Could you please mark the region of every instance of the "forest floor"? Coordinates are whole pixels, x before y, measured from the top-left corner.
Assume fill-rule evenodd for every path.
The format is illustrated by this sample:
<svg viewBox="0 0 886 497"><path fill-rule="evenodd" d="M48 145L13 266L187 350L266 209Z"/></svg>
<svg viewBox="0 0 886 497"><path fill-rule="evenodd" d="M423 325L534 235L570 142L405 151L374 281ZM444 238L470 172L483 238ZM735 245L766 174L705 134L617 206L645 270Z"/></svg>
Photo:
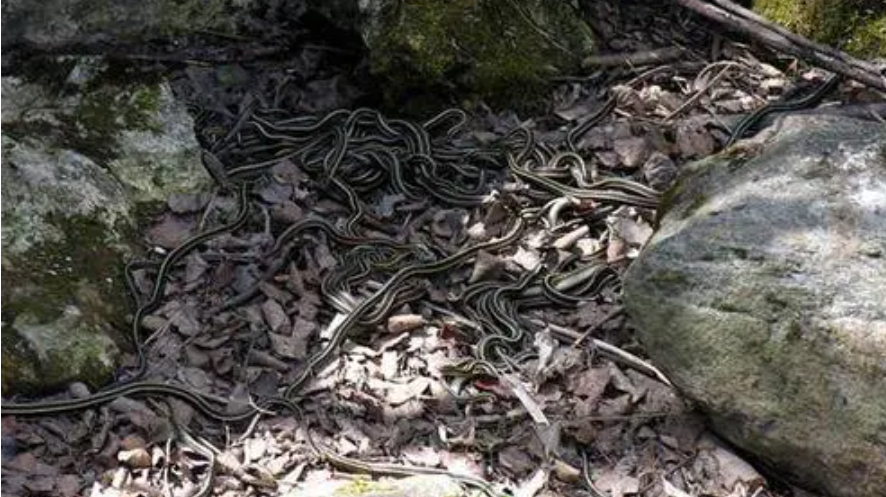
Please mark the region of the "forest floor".
<svg viewBox="0 0 886 497"><path fill-rule="evenodd" d="M373 152L357 139L382 136L399 115L366 113L347 145L337 140L335 128L347 134L346 115L306 154L281 155L289 139L303 145L312 134L287 119L359 106L372 99L358 83L359 56L306 40L283 61L257 59L219 65L169 64L177 94L198 107L197 132L224 172L272 152L263 177L251 183L247 221L188 252L169 273L160 305L145 317L150 379L182 384L218 399L225 413L234 413L302 378L297 413L274 409L239 423L221 423L181 401L121 398L99 409L48 418L4 420L3 433L15 438L16 454L3 465L3 495L191 496L210 482L212 495L320 495L355 491L354 479L362 467L328 457L329 452L360 461L446 469L491 483L496 491L518 496L807 496L770 473L762 474L708 431L703 418L649 362L620 306L619 278L654 229L655 210L642 202L647 190L623 200L564 201L552 215L549 196L501 166L465 200L435 191L420 179L360 178L358 166ZM677 46L686 49L681 58L655 67L589 67L585 73L557 81L546 111L534 117L479 106L467 112L465 124L449 133L424 125L439 164L462 164L442 157L455 149L514 155L526 144L514 138L513 129L530 129L541 161L554 177L593 180L614 177L661 192L668 187L684 164L717 153L728 139L730 127L742 116L772 100L819 83L824 73L749 44L719 36L718 30L681 11L615 2L594 15L594 28L608 40L607 51L622 53ZM305 375L305 364L336 337L336 325L408 262L417 266L505 235L513 224L513 205L523 209L548 206L543 219L511 243L411 280L381 319L346 334L330 356ZM145 231L146 246L171 250L199 232L231 220L239 207L232 191L175 195ZM535 270L592 262L604 268L594 285L554 302L521 302L520 280ZM510 308L519 312L520 347L487 370L473 361L484 318L505 329ZM341 175L359 195L356 204L313 169L340 151L344 156ZM369 277L352 273L363 261L358 255L371 237L418 249L400 258L382 250L372 252ZM317 217L359 239L342 243L324 229L284 234L286 228ZM414 132L405 125L390 135L389 146L407 154ZM154 289L156 273L142 269L133 274L142 299ZM567 144L568 133L598 111L601 121ZM837 92L840 99L860 98L861 89L847 83ZM501 314L481 306L495 303L514 292ZM475 170L465 169L461 175L477 181ZM464 289L477 290L470 306ZM616 107L603 110L612 95Z"/></svg>

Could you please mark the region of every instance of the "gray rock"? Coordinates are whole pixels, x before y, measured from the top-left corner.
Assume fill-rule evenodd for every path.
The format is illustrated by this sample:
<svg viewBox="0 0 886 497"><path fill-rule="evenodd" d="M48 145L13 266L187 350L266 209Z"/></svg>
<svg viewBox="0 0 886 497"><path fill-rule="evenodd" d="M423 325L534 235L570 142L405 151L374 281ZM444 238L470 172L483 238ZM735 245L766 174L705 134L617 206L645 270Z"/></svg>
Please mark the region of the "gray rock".
<svg viewBox="0 0 886 497"><path fill-rule="evenodd" d="M658 230L625 276L624 303L652 359L691 398L709 414L713 425L724 437L770 464L797 483L836 496L870 497L886 495L886 126L880 123L826 116L789 116L768 144L742 142L724 153L688 167L666 201Z"/></svg>
<svg viewBox="0 0 886 497"><path fill-rule="evenodd" d="M75 46L103 45L108 46L144 42L206 31L221 33L234 33L233 17L231 13L231 3L227 0L193 0L187 1L165 0L49 0L38 2L26 0L10 0L2 3L2 42L8 46L24 45L44 50L49 50ZM241 7L249 4L250 0L234 3Z"/></svg>
<svg viewBox="0 0 886 497"><path fill-rule="evenodd" d="M2 385L5 393L43 391L80 378L96 387L111 378L118 349L115 342L128 337L125 316L131 310L121 278L123 264L140 238L135 231L137 213L146 203L164 201L172 191L189 190L209 182L200 162L200 148L193 135L191 119L165 82L124 82L107 74L111 69L99 59L64 59L59 59L53 70L45 72L40 83L17 77L3 77L2 196L2 268L3 284Z"/></svg>

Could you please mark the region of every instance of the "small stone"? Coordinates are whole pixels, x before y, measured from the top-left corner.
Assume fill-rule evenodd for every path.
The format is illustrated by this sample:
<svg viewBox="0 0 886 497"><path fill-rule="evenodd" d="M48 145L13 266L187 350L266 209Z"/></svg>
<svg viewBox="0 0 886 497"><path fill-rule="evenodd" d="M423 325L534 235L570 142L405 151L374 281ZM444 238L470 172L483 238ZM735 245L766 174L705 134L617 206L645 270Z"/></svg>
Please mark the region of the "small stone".
<svg viewBox="0 0 886 497"><path fill-rule="evenodd" d="M144 447L137 448L126 450L122 450L118 453L117 460L120 462L131 468L149 468L151 465L151 456Z"/></svg>
<svg viewBox="0 0 886 497"><path fill-rule="evenodd" d="M69 391L73 397L80 398L88 397L91 393L88 387L84 383L80 382L73 382L69 387Z"/></svg>

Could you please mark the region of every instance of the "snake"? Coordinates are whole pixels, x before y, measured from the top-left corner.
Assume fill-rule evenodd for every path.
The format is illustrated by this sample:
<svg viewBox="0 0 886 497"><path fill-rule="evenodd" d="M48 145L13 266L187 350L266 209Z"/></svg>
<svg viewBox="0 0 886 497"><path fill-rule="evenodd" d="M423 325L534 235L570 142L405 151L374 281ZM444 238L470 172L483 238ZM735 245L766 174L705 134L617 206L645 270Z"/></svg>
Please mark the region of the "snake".
<svg viewBox="0 0 886 497"><path fill-rule="evenodd" d="M569 203L590 201L605 204L601 211L622 204L650 210L659 205L660 193L627 178L600 176L575 150L575 141L614 110L615 98L609 98L601 108L566 135L566 152L535 141L534 132L520 126L488 147L470 144L455 146L448 143L466 127L467 115L459 109L449 109L419 124L386 117L373 109L337 110L322 116L283 117L278 111L255 111L233 132L204 155L215 181L225 186L238 185L239 212L233 221L193 236L167 255L159 265L151 292L136 311L132 332L138 357L138 373L133 378L82 398L24 403L3 403L6 415L43 416L93 408L122 396L175 398L185 402L210 419L226 423L239 423L269 409L290 409L304 398L306 385L357 328L379 324L395 306L425 295L420 279L457 270L483 252L495 252L514 248L528 227L541 221L544 210L490 194L506 174L543 191L532 195L570 198ZM274 166L286 160L292 160L318 184L324 194L343 200L351 212L342 229L324 217L310 216L284 227L262 258L286 262L306 231L319 231L354 254L338 272L329 272L321 282L321 297L343 315L326 342L303 362L300 372L275 395L262 398L239 413L228 413L217 400L189 387L142 379L147 360L141 346L141 320L159 306L169 274L183 256L215 236L239 229L249 217L248 186L271 173ZM480 282L466 289L458 299L481 323L474 338L475 358L460 369L466 374L495 374L502 363L512 368L526 357L514 350L528 335L518 309L545 299L561 305L572 304L596 292L603 269L581 268L565 273L558 267L535 285L541 266L504 286L499 282ZM417 250L415 245L363 234L361 227L371 219L364 197L382 187L411 201L426 202L432 198L445 205L474 208L495 200L513 220L503 233L449 255L438 250ZM353 471L400 476L420 474L449 475L490 495L496 495L488 482L439 469L364 462L338 454L324 446L311 442L317 454L334 466ZM348 289L379 273L387 275L381 285L359 302L342 298ZM259 283L229 301L223 308L233 308L250 300L258 291ZM282 265L271 264L262 280L272 277Z"/></svg>
<svg viewBox="0 0 886 497"><path fill-rule="evenodd" d="M814 106L822 100L836 88L843 79L839 74L834 74L829 77L813 91L799 98L782 102L774 102L764 106L740 120L732 130L724 148L728 148L744 137L752 128L756 126L767 116L774 113L779 113L800 110Z"/></svg>

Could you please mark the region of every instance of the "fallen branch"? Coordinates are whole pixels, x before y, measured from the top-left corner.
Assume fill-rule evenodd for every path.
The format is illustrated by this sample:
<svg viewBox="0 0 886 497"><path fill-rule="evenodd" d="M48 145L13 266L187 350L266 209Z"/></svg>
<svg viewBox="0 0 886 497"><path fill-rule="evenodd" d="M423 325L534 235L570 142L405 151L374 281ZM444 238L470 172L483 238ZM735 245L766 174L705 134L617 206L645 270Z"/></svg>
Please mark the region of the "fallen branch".
<svg viewBox="0 0 886 497"><path fill-rule="evenodd" d="M733 29L753 38L774 49L803 59L810 63L877 89L886 91L886 77L882 69L869 62L855 58L832 47L814 42L783 28L748 10L727 0L714 0L715 3L708 3L701 0L675 0L682 6L706 18Z"/></svg>

